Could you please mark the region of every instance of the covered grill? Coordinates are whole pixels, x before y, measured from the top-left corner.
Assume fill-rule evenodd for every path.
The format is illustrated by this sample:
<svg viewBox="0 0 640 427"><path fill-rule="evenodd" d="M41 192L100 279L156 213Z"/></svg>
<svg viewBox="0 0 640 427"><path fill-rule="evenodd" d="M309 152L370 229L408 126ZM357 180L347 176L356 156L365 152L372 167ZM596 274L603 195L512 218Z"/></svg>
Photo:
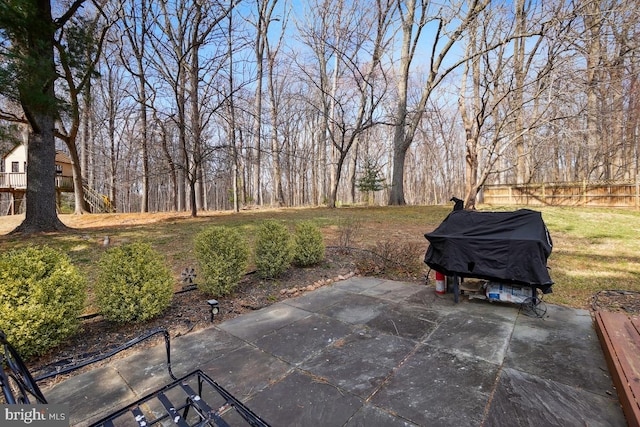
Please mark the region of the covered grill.
<svg viewBox="0 0 640 427"><path fill-rule="evenodd" d="M424 235L430 244L423 260L429 267L446 275L461 278L477 278L497 282L528 286L541 289L543 293L550 293L553 282L550 277L547 266L547 260L552 250L552 240L540 212L524 209L511 212L486 212L455 210L432 232Z"/></svg>

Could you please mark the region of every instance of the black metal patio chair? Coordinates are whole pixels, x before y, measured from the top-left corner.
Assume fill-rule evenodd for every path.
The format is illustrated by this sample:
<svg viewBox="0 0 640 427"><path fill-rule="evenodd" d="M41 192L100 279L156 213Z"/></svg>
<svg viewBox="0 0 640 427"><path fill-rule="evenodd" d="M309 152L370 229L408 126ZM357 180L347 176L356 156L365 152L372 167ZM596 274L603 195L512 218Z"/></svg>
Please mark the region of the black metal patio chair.
<svg viewBox="0 0 640 427"><path fill-rule="evenodd" d="M109 414L91 426L108 426L131 425L147 426L171 423L178 426L225 426L242 424L258 427L267 427L267 423L201 370L196 370L178 379L172 372L170 354L170 335L164 328L158 328L134 339L104 354L34 378L16 350L7 340L5 334L0 330L0 382L4 403L9 405L32 404L48 404L47 400L38 386L38 382L71 372L94 363L105 360L131 347L156 335L162 334L165 341L168 371L172 381L168 384L148 394L123 408Z"/></svg>

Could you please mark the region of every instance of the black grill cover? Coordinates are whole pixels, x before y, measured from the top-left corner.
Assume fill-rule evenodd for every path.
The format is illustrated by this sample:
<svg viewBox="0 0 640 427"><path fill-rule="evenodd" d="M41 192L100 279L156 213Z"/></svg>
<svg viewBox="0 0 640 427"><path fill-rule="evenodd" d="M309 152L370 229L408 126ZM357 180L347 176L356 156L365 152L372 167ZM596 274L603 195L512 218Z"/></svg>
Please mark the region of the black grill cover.
<svg viewBox="0 0 640 427"><path fill-rule="evenodd" d="M460 210L453 211L434 231L424 235L430 244L426 253L424 262L433 269L449 276L456 274L460 277L471 277L499 282L534 286L548 293L553 282L550 278L546 263L552 249L552 240L539 212L525 209L512 212L483 212Z"/></svg>

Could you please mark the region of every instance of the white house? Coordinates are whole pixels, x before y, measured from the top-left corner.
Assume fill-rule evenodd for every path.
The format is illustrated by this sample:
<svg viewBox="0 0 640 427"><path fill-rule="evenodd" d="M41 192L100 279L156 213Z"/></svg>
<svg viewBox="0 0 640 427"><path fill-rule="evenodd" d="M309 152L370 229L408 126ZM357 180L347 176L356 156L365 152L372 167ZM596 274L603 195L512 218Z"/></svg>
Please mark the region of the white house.
<svg viewBox="0 0 640 427"><path fill-rule="evenodd" d="M26 173L28 165L27 162L27 148L26 144L20 144L3 156L0 165L0 209L7 214L13 214L21 212L26 193L27 185ZM55 184L59 205L61 192L73 192L73 171L71 159L64 152L56 151L55 162L56 171Z"/></svg>
<svg viewBox="0 0 640 427"><path fill-rule="evenodd" d="M20 144L3 157L0 166L0 188L26 189L27 153L27 148L26 144ZM73 172L71 159L64 153L60 151L56 151L55 161L56 171L56 187L65 187L72 186L72 180Z"/></svg>

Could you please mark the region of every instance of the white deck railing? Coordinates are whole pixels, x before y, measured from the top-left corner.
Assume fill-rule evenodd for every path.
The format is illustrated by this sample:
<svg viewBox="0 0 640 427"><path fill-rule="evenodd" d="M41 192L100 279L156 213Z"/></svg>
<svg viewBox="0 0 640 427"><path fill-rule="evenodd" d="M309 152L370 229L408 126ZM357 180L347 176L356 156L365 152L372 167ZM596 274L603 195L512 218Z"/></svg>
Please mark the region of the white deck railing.
<svg viewBox="0 0 640 427"><path fill-rule="evenodd" d="M0 173L0 188L6 189L26 190L27 184L26 173ZM71 191L73 190L73 177L55 176L55 183L57 189L65 189Z"/></svg>
<svg viewBox="0 0 640 427"><path fill-rule="evenodd" d="M26 173L0 173L0 187L5 188L26 189Z"/></svg>

